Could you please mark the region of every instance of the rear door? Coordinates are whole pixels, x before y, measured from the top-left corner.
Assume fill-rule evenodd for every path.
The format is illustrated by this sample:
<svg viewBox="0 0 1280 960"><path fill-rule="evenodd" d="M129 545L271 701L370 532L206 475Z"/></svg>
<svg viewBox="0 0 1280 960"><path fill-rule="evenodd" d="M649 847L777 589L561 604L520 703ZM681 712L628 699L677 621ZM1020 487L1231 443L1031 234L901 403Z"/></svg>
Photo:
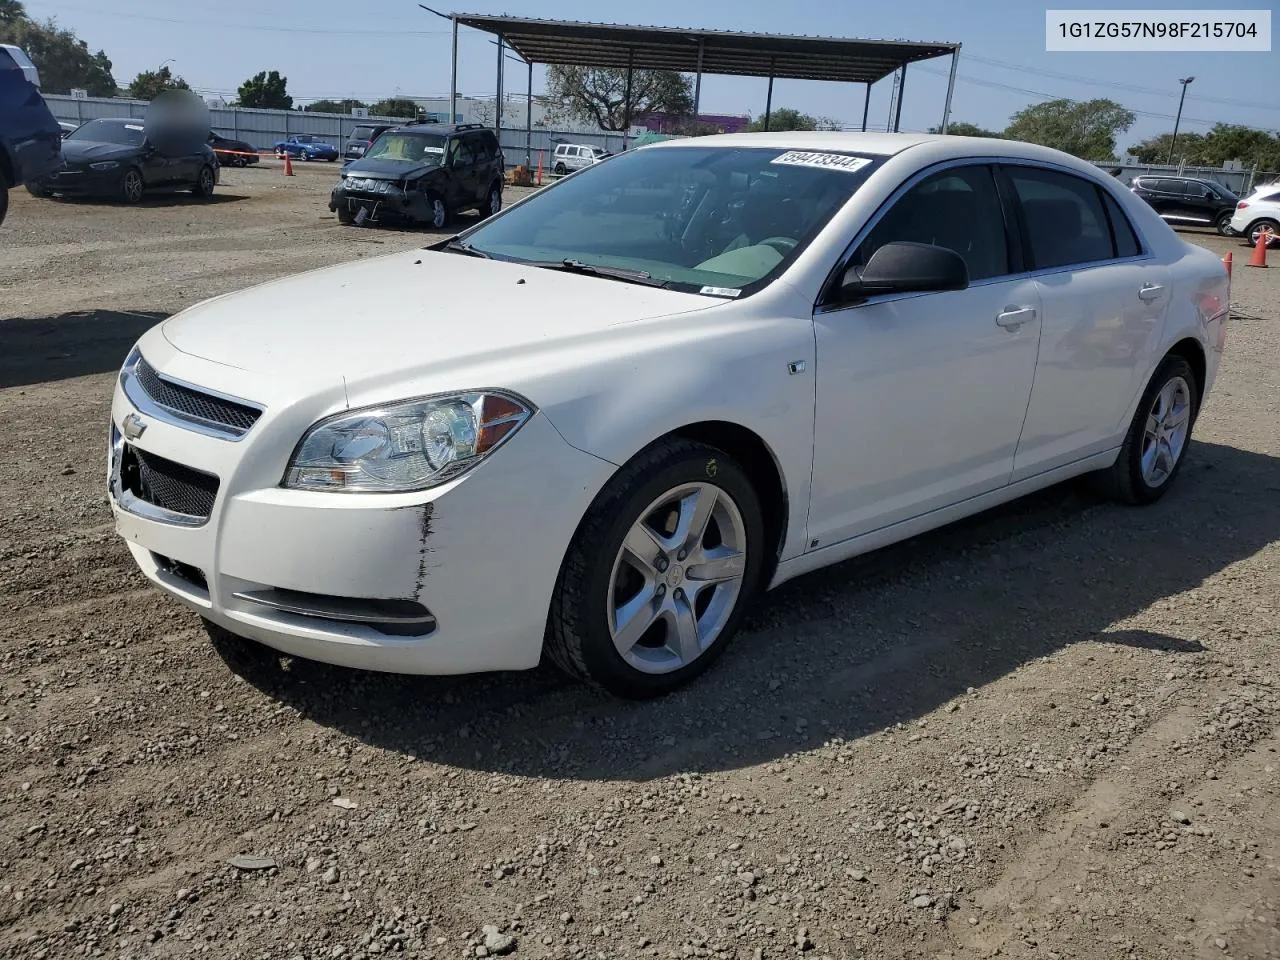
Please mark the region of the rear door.
<svg viewBox="0 0 1280 960"><path fill-rule="evenodd" d="M449 145L448 203L453 210L463 209L475 203L475 155L468 138L464 136L456 136Z"/></svg>
<svg viewBox="0 0 1280 960"><path fill-rule="evenodd" d="M1064 169L1006 163L1001 174L1017 204L1024 229L1024 253L1037 286L1042 307L1042 330L1034 384L1014 465L1014 482L1117 446L1154 350L1158 347L1162 321L1169 298L1169 269L1152 258L1117 201L1101 186Z"/></svg>

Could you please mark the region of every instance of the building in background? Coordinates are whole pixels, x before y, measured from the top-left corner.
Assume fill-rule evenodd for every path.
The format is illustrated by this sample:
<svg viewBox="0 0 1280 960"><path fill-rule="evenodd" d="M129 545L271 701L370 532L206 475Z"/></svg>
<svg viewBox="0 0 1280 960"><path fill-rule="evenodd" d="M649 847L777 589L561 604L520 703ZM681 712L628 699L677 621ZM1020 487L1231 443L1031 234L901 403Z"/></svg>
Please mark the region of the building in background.
<svg viewBox="0 0 1280 960"><path fill-rule="evenodd" d="M712 128L719 133L736 133L743 132L751 122L751 117L746 115L721 115L701 113L694 117L680 116L659 112L651 112L638 117L635 122L635 126L654 133L671 134L688 132L690 128Z"/></svg>

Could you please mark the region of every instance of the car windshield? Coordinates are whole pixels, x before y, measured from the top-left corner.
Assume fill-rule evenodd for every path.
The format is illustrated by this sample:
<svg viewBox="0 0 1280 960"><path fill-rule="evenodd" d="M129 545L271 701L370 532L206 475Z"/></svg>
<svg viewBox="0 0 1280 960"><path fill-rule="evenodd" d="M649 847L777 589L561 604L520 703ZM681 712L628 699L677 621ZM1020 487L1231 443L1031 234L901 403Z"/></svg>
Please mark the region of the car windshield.
<svg viewBox="0 0 1280 960"><path fill-rule="evenodd" d="M145 126L141 123L121 123L108 120L93 120L84 124L67 136L66 140L88 141L130 146L140 146L145 141Z"/></svg>
<svg viewBox="0 0 1280 960"><path fill-rule="evenodd" d="M792 151L774 148L681 146L637 149L588 167L463 235L469 249L498 258L559 267L609 267L641 274L666 286L717 295L737 296L754 292L775 278L816 235L882 161L884 157L848 153Z"/></svg>
<svg viewBox="0 0 1280 960"><path fill-rule="evenodd" d="M317 142L315 137L310 135L296 135L294 138L295 142L302 143L312 143Z"/></svg>
<svg viewBox="0 0 1280 960"><path fill-rule="evenodd" d="M398 132L387 132L378 138L365 154L365 159L381 159L409 161L419 164L438 166L443 162L445 138L441 136Z"/></svg>

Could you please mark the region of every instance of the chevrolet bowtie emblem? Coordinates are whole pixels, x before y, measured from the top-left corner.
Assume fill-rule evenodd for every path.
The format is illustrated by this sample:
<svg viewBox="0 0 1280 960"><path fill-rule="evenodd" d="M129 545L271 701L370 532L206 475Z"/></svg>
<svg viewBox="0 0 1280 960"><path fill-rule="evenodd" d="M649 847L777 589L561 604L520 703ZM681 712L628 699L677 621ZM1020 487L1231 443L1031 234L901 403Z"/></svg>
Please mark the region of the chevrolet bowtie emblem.
<svg viewBox="0 0 1280 960"><path fill-rule="evenodd" d="M130 440L136 440L144 433L147 428L147 423L135 413L131 413L123 419L122 429L124 436Z"/></svg>

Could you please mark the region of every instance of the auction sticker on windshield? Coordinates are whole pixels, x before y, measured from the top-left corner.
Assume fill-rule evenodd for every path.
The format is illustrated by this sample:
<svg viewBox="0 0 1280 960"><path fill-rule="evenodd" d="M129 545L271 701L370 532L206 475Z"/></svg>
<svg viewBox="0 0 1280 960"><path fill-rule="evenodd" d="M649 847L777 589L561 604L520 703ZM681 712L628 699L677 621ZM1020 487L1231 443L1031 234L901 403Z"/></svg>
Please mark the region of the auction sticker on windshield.
<svg viewBox="0 0 1280 960"><path fill-rule="evenodd" d="M789 151L771 160L773 164L791 165L843 170L847 172L856 172L872 162L869 159L842 154L801 151Z"/></svg>

